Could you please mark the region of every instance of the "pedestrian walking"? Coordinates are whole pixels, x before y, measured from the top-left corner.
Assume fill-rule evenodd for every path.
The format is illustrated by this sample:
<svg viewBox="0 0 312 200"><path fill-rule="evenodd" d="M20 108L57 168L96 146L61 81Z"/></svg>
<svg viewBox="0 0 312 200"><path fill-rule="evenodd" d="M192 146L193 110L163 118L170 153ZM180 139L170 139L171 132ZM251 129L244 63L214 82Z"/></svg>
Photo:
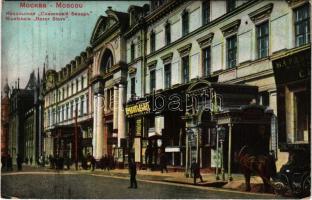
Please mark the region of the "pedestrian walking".
<svg viewBox="0 0 312 200"><path fill-rule="evenodd" d="M200 178L200 181L203 182L203 181L202 177L200 173L200 169L199 165L194 158L193 161L191 165L191 170L193 174L194 181L194 185L196 185L196 179L199 178Z"/></svg>
<svg viewBox="0 0 312 200"><path fill-rule="evenodd" d="M90 159L92 171L94 171L96 163L96 161L93 155L90 156L91 161Z"/></svg>
<svg viewBox="0 0 312 200"><path fill-rule="evenodd" d="M160 158L160 162L161 172L162 174L164 170L168 173L167 165L167 161L165 153L161 153Z"/></svg>
<svg viewBox="0 0 312 200"><path fill-rule="evenodd" d="M7 170L13 171L13 169L12 158L10 154L8 154L7 163Z"/></svg>
<svg viewBox="0 0 312 200"><path fill-rule="evenodd" d="M32 165L33 159L34 158L30 157L30 165Z"/></svg>
<svg viewBox="0 0 312 200"><path fill-rule="evenodd" d="M130 186L127 188L135 188L135 189L137 188L136 173L136 164L132 156L130 159L129 165L130 181Z"/></svg>
<svg viewBox="0 0 312 200"><path fill-rule="evenodd" d="M18 153L17 156L16 160L17 164L17 168L19 172L20 171L22 170L22 158Z"/></svg>
<svg viewBox="0 0 312 200"><path fill-rule="evenodd" d="M104 168L104 156L102 154L102 157L100 158L100 162L99 160L101 170L105 169Z"/></svg>
<svg viewBox="0 0 312 200"><path fill-rule="evenodd" d="M110 167L109 159L107 155L105 155L103 159L104 169L106 170L107 168L108 172Z"/></svg>

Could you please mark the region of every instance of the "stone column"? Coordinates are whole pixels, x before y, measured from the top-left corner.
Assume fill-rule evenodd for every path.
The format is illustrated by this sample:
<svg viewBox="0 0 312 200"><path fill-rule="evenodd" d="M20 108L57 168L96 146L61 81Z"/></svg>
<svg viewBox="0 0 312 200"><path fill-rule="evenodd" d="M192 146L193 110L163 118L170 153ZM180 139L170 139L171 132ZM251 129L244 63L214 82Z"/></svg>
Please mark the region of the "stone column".
<svg viewBox="0 0 312 200"><path fill-rule="evenodd" d="M96 135L96 149L95 159L99 159L102 157L103 153L103 144L104 134L103 117L103 98L104 100L103 94L98 94L97 97L97 117L96 130L97 128Z"/></svg>
<svg viewBox="0 0 312 200"><path fill-rule="evenodd" d="M97 114L98 116L97 109L97 95L95 94L93 98L93 136L92 143L93 149L93 153L92 155L96 156L96 151L97 145L96 147L97 141L96 143L97 137L96 138L97 134Z"/></svg>
<svg viewBox="0 0 312 200"><path fill-rule="evenodd" d="M114 88L114 95L113 100L114 98L113 107L113 126L114 132L118 127L118 86L115 85Z"/></svg>
<svg viewBox="0 0 312 200"><path fill-rule="evenodd" d="M118 147L121 147L120 139L121 141L121 139L126 137L126 124L125 111L124 107L123 107L126 100L125 86L123 84L119 84L119 88L118 109Z"/></svg>

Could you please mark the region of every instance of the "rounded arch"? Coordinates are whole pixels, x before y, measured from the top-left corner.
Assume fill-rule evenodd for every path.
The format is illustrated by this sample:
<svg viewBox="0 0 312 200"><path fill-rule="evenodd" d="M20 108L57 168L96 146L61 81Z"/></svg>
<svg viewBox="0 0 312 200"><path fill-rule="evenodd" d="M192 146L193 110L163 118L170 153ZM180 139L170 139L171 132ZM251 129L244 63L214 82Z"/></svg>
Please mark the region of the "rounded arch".
<svg viewBox="0 0 312 200"><path fill-rule="evenodd" d="M187 93L193 90L194 89L202 88L205 87L209 87L211 86L211 82L210 82L206 80L201 80L197 82L192 84L187 88L186 93Z"/></svg>
<svg viewBox="0 0 312 200"><path fill-rule="evenodd" d="M108 72L110 68L114 65L114 56L112 51L110 50L112 49L107 48L101 53L100 58L100 62L99 69L100 73L104 73Z"/></svg>

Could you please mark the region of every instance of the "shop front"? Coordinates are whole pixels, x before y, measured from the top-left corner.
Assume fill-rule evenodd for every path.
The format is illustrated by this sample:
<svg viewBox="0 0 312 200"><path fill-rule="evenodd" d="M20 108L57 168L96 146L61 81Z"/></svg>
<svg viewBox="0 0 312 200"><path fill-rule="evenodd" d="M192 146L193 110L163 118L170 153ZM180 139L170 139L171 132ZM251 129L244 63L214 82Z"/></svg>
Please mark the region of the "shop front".
<svg viewBox="0 0 312 200"><path fill-rule="evenodd" d="M148 132L149 134L147 127L153 126L153 118L151 112L150 102L145 99L141 99L139 100L135 100L127 103L126 108L127 127L128 133L127 143L125 151L126 163L128 160L128 155L133 152L135 161L140 165L141 169L147 166L148 160L146 154L146 149L148 148L147 152L149 156L150 149L148 144L152 143L149 141Z"/></svg>
<svg viewBox="0 0 312 200"><path fill-rule="evenodd" d="M298 47L290 50L286 54L280 55L276 55L272 58L273 62L273 67L277 90L278 127L279 137L279 147L281 152L289 152L289 158L306 155L305 163L310 166L311 124L311 56L311 45L309 44L304 46Z"/></svg>

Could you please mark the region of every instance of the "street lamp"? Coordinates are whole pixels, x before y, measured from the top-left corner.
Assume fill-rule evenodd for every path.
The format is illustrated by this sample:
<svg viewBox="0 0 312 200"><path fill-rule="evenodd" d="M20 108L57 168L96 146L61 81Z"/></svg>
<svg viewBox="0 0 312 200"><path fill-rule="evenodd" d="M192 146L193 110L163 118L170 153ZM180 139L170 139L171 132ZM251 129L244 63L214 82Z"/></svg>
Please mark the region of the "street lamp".
<svg viewBox="0 0 312 200"><path fill-rule="evenodd" d="M186 162L186 167L185 171L186 177L189 177L190 175L189 170L190 166L189 165L192 158L191 159L192 152L191 154L192 150L192 144L194 137L194 132L191 128L187 128L186 131L186 159L187 157Z"/></svg>
<svg viewBox="0 0 312 200"><path fill-rule="evenodd" d="M222 126L220 127L218 127L219 139L219 140L221 144L221 168L222 180L225 181L224 166L224 162L223 159L224 161L223 157L224 159L223 152L223 143L225 139L225 135L226 129Z"/></svg>

